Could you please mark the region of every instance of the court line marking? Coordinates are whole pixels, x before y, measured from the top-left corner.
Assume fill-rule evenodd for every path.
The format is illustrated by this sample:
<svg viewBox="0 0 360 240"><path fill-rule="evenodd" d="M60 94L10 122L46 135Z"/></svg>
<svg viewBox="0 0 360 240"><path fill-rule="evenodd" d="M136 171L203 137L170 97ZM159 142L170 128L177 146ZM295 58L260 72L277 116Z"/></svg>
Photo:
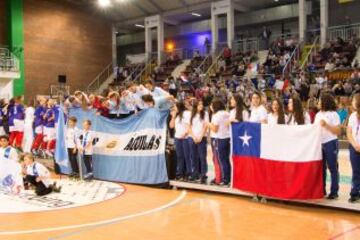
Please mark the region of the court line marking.
<svg viewBox="0 0 360 240"><path fill-rule="evenodd" d="M177 204L184 199L187 193L187 191L183 190L179 196L177 198L170 202L166 204L156 208L137 213L119 217L114 218L101 221L93 222L82 224L73 225L57 227L45 228L28 230L6 231L0 231L0 235L12 235L29 234L36 233L49 232L65 230L76 229L81 228L94 227L102 225L114 223L139 217L155 213L171 207Z"/></svg>
<svg viewBox="0 0 360 240"><path fill-rule="evenodd" d="M357 226L356 226L350 229L340 233L336 235L329 238L329 240L334 240L344 236L348 234L356 231L360 229L360 225L359 225Z"/></svg>

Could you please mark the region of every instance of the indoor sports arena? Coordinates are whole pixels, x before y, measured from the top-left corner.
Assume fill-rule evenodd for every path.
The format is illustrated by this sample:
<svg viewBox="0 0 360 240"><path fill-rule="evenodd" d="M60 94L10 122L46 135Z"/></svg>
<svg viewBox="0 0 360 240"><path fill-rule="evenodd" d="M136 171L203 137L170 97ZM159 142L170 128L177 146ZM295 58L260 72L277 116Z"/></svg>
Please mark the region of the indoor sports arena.
<svg viewBox="0 0 360 240"><path fill-rule="evenodd" d="M0 240L220 240L360 240L360 0L0 0Z"/></svg>

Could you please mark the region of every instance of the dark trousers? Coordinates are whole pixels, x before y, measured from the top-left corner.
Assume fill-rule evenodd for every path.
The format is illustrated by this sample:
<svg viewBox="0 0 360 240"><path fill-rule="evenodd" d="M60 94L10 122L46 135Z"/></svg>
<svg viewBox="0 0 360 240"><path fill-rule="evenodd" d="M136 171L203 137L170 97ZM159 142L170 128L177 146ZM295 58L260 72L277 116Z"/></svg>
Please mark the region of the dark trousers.
<svg viewBox="0 0 360 240"><path fill-rule="evenodd" d="M207 141L205 137L204 137L200 143L196 144L192 138L189 138L190 147L192 163L192 175L194 178L198 178L198 177L202 178L206 177L208 169L207 162Z"/></svg>
<svg viewBox="0 0 360 240"><path fill-rule="evenodd" d="M108 117L110 119L114 119L118 118L118 115L116 114L109 114Z"/></svg>
<svg viewBox="0 0 360 240"><path fill-rule="evenodd" d="M72 173L79 173L78 163L77 158L77 152L74 153L73 150L73 148L68 148L68 155L70 163L72 169Z"/></svg>
<svg viewBox="0 0 360 240"><path fill-rule="evenodd" d="M126 114L120 114L118 118L121 119L127 118L128 117L136 113L134 112L136 111L132 111Z"/></svg>
<svg viewBox="0 0 360 240"><path fill-rule="evenodd" d="M178 177L191 176L191 163L190 152L189 141L187 138L183 139L177 139L176 137L175 141L175 145L177 161L176 176Z"/></svg>
<svg viewBox="0 0 360 240"><path fill-rule="evenodd" d="M24 182L35 186L35 191L36 195L41 196L46 195L52 192L52 187L46 187L44 183L41 181L37 182L36 179L38 177L31 175L26 175L24 179Z"/></svg>
<svg viewBox="0 0 360 240"><path fill-rule="evenodd" d="M352 170L352 186L350 194L350 196L355 197L356 197L360 196L360 153L358 152L350 145L349 150L350 148L350 159Z"/></svg>
<svg viewBox="0 0 360 240"><path fill-rule="evenodd" d="M323 178L324 184L324 194L326 194L326 182L327 168L329 169L331 176L331 189L330 193L333 194L337 194L339 189L339 180L338 159L338 140L337 139L331 141L324 144L322 144L323 162L323 167L324 175L323 173L324 180Z"/></svg>
<svg viewBox="0 0 360 240"><path fill-rule="evenodd" d="M86 169L87 172L85 173L91 173L93 172L92 159L92 155L83 155L83 158Z"/></svg>
<svg viewBox="0 0 360 240"><path fill-rule="evenodd" d="M230 140L229 138L225 139L220 139L216 138L215 140L214 138L215 149L215 153L219 162L221 174L221 181L225 183L230 183L231 177L230 155Z"/></svg>

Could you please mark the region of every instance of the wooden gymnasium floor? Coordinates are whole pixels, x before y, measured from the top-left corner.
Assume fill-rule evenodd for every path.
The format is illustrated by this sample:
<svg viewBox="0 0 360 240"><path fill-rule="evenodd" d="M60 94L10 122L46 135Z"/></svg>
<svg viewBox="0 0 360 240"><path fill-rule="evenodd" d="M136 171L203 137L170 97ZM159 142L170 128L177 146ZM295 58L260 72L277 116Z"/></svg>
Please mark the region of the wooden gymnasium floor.
<svg viewBox="0 0 360 240"><path fill-rule="evenodd" d="M195 239L243 239L290 240L318 239L339 240L360 239L360 214L355 212L313 207L304 205L274 202L270 202L266 204L254 202L249 198L230 195L224 195L188 190L173 190L157 189L134 185L122 184L126 189L124 193L116 198L95 204L81 207L43 212L0 214L0 240L54 239L67 240L97 239L95 240L152 239L190 240ZM347 184L349 180L349 169L345 154L341 155L342 186ZM347 192L342 194L346 198ZM356 206L360 207L360 202Z"/></svg>

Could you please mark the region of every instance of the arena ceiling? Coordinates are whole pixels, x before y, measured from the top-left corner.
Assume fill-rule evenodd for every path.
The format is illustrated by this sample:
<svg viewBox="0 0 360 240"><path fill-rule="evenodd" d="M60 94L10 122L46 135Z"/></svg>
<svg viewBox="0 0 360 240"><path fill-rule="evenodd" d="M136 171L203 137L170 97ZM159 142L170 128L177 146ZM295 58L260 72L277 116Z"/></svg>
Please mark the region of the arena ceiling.
<svg viewBox="0 0 360 240"><path fill-rule="evenodd" d="M216 2L209 0L112 0L112 5L108 7L104 8L99 7L97 3L98 0L62 0L64 1L83 6L91 6L96 11L100 12L107 17L109 17L118 27L129 31L134 30L135 24L143 24L144 18L148 16L159 14L163 14L166 20L167 24L175 25L186 22L190 22L210 18L211 12L210 8L211 2ZM236 8L237 12L245 12L287 4L296 2L299 0L235 0ZM196 13L201 16L195 16L191 13Z"/></svg>

